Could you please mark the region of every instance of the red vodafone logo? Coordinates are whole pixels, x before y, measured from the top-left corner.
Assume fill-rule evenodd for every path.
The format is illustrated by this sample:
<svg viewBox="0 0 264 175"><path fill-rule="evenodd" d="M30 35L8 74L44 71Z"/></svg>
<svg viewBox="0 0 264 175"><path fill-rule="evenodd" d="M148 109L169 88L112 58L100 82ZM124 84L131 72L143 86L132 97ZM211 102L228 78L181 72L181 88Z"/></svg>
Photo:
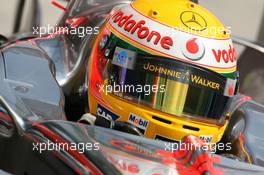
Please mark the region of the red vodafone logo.
<svg viewBox="0 0 264 175"><path fill-rule="evenodd" d="M126 32L127 32L133 35L138 39L143 40L147 43L152 43L155 45L160 45L163 49L168 50L170 50L174 43L172 38L168 36L163 36L160 32L153 30L147 26L147 21L143 20L137 20L133 19L134 15L132 14L127 15L121 11L118 11L112 18L113 23L117 24L117 26Z"/></svg>
<svg viewBox="0 0 264 175"><path fill-rule="evenodd" d="M187 58L193 61L197 61L201 59L204 56L205 52L205 48L203 43L197 38L192 38L190 39L185 42L186 44L183 45L182 50L183 55Z"/></svg>
<svg viewBox="0 0 264 175"><path fill-rule="evenodd" d="M224 61L224 63L227 63L232 62L232 63L236 61L236 56L237 58L235 48L230 45L229 44L229 49L225 50L227 49L220 50L212 49L212 51L216 60L218 63L222 61Z"/></svg>

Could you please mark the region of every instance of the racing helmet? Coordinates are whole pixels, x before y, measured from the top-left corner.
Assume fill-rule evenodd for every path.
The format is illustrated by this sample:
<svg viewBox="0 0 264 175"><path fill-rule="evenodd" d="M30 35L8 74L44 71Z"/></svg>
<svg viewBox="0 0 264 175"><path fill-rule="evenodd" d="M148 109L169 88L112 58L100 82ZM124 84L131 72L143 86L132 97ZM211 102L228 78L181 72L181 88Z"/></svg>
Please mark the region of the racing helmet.
<svg viewBox="0 0 264 175"><path fill-rule="evenodd" d="M136 0L128 4L119 6L114 8L101 29L91 53L88 66L88 103L90 113L111 120L124 122L135 126L145 137L155 139L170 141L177 141L182 139L187 135L194 135L203 139L207 142L216 143L221 139L229 119L228 115L230 103L237 90L237 84L236 53L230 35L230 31L211 13L199 5L187 0Z"/></svg>

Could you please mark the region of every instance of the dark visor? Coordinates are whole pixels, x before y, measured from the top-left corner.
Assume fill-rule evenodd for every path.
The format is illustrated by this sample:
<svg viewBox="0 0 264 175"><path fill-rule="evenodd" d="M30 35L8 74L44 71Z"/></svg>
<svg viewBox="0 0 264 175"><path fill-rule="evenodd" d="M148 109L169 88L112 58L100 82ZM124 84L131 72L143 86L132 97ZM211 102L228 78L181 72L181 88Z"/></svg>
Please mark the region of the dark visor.
<svg viewBox="0 0 264 175"><path fill-rule="evenodd" d="M118 87L117 91L113 90L113 94L129 101L155 109L172 115L181 116L185 115L195 117L217 120L224 116L229 103L229 99L233 96L236 84L236 80L230 79L223 76L210 70L173 59L150 55L143 55L130 50L119 47L115 47L112 52L107 71L108 86Z"/></svg>

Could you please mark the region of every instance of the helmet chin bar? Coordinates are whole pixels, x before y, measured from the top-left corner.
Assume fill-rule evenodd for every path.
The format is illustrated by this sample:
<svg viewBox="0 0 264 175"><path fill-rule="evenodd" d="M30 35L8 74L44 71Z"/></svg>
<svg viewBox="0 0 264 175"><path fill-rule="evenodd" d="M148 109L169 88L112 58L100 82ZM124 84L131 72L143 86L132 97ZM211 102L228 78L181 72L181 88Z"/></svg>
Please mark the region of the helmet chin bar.
<svg viewBox="0 0 264 175"><path fill-rule="evenodd" d="M143 138L143 135L139 130L138 128L131 124L126 122L116 121L113 128L115 130L127 133L139 136L142 136Z"/></svg>
<svg viewBox="0 0 264 175"><path fill-rule="evenodd" d="M84 114L82 117L78 122L83 124L92 125L98 126L106 128L110 128L118 131L127 133L132 134L138 136L142 136L143 138L143 135L138 128L133 125L129 123L120 121L116 121L110 120L100 116L95 116L90 113L86 113L88 114Z"/></svg>
<svg viewBox="0 0 264 175"><path fill-rule="evenodd" d="M110 120L100 116L96 116L95 125L96 126L104 127L106 128L110 128L118 131L127 133L139 136L143 136L143 135L139 130L138 128L133 125L129 123L120 121L116 121Z"/></svg>

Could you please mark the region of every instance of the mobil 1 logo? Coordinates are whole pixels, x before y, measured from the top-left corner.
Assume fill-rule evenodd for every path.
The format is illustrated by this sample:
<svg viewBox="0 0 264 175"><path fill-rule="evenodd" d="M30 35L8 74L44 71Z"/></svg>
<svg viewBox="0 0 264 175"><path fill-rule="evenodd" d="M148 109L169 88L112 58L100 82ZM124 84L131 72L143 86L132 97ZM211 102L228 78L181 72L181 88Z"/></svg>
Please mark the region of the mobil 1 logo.
<svg viewBox="0 0 264 175"><path fill-rule="evenodd" d="M139 116L132 113L131 112L128 120L128 124L129 123L135 126L140 129L143 134L145 134L145 130L147 129L149 122L150 121L146 120Z"/></svg>

